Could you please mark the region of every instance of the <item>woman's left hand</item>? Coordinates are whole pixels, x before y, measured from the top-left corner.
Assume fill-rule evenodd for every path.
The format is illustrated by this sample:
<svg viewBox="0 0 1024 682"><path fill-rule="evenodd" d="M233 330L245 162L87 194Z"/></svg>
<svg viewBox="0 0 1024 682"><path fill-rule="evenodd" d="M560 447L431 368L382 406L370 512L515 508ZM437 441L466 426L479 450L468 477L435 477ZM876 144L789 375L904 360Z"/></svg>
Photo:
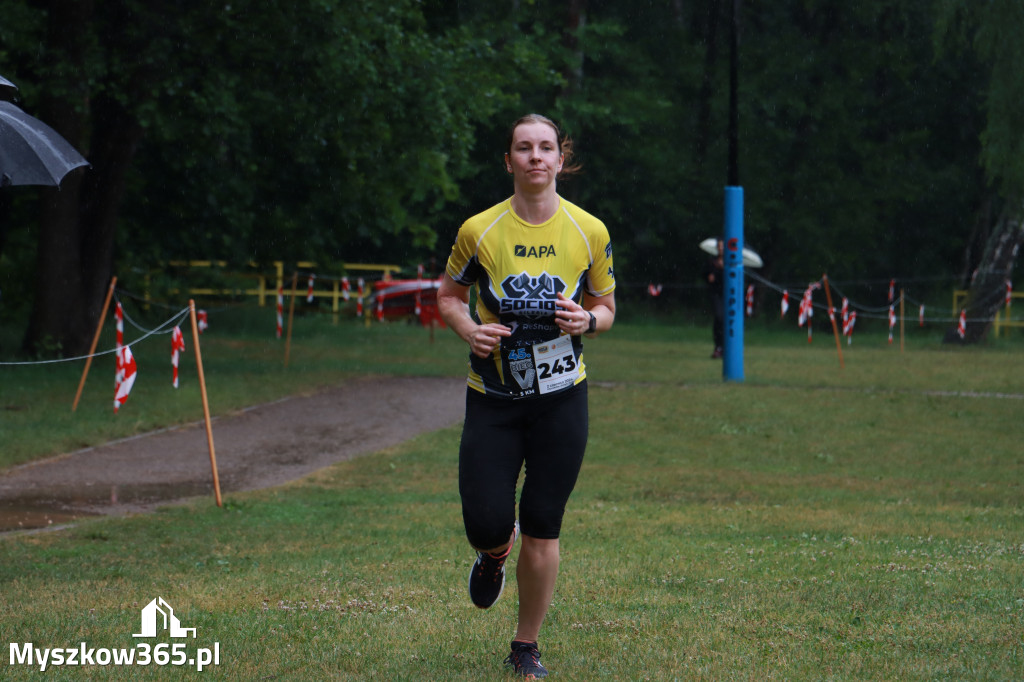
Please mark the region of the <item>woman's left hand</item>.
<svg viewBox="0 0 1024 682"><path fill-rule="evenodd" d="M556 323L563 332L575 336L584 335L589 329L591 313L559 291L555 304L560 308L555 312Z"/></svg>

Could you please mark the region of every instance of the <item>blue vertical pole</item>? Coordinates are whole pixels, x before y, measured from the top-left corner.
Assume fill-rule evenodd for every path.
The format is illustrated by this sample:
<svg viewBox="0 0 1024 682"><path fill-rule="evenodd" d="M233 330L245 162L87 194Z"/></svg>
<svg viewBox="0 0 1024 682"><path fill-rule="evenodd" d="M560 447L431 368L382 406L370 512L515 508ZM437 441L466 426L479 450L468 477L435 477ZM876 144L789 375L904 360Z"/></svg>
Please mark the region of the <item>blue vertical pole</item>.
<svg viewBox="0 0 1024 682"><path fill-rule="evenodd" d="M744 282L743 259L744 238L743 209L743 188L738 186L726 186L725 191L724 261L724 338L723 373L724 380L742 382L744 378L743 356L744 350Z"/></svg>

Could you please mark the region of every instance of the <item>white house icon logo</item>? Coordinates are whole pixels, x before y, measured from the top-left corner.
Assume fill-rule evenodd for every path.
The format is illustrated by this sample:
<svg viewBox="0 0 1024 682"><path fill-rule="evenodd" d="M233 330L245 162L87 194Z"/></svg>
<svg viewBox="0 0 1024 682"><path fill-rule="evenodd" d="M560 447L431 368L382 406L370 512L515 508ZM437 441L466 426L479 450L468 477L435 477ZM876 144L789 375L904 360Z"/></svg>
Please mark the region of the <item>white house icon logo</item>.
<svg viewBox="0 0 1024 682"><path fill-rule="evenodd" d="M182 628L179 620L174 614L172 607L161 597L157 597L141 610L142 633L133 634L133 637L156 637L158 629L167 630L171 638L181 638L188 637L191 632L192 639L196 637L196 628Z"/></svg>

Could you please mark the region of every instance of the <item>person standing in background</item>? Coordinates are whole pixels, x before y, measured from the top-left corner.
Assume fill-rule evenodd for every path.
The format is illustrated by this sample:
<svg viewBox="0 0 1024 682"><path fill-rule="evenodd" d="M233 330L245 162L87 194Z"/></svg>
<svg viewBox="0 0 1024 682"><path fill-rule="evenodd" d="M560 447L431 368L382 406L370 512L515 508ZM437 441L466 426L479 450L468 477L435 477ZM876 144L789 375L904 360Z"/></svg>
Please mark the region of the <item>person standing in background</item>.
<svg viewBox="0 0 1024 682"><path fill-rule="evenodd" d="M714 348L710 358L715 359L723 358L724 337L724 288L723 284L724 262L724 243L722 239L717 239L717 255L708 260L704 270L704 276L708 289L708 293L713 315L713 325L712 329Z"/></svg>

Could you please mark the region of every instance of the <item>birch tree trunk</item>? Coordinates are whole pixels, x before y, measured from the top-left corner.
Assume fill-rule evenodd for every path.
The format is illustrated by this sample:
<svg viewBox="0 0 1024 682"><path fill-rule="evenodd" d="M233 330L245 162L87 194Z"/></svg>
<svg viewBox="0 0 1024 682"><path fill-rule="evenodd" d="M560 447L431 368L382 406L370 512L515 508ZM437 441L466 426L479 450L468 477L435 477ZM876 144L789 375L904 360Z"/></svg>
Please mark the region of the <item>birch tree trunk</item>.
<svg viewBox="0 0 1024 682"><path fill-rule="evenodd" d="M990 234L979 265L972 277L964 307L967 321L964 338L960 338L956 325L946 332L944 339L946 343L975 344L985 339L1000 308L1005 305L1006 282L1011 276L1021 245L1024 241L1024 201L1017 199L1006 204Z"/></svg>

